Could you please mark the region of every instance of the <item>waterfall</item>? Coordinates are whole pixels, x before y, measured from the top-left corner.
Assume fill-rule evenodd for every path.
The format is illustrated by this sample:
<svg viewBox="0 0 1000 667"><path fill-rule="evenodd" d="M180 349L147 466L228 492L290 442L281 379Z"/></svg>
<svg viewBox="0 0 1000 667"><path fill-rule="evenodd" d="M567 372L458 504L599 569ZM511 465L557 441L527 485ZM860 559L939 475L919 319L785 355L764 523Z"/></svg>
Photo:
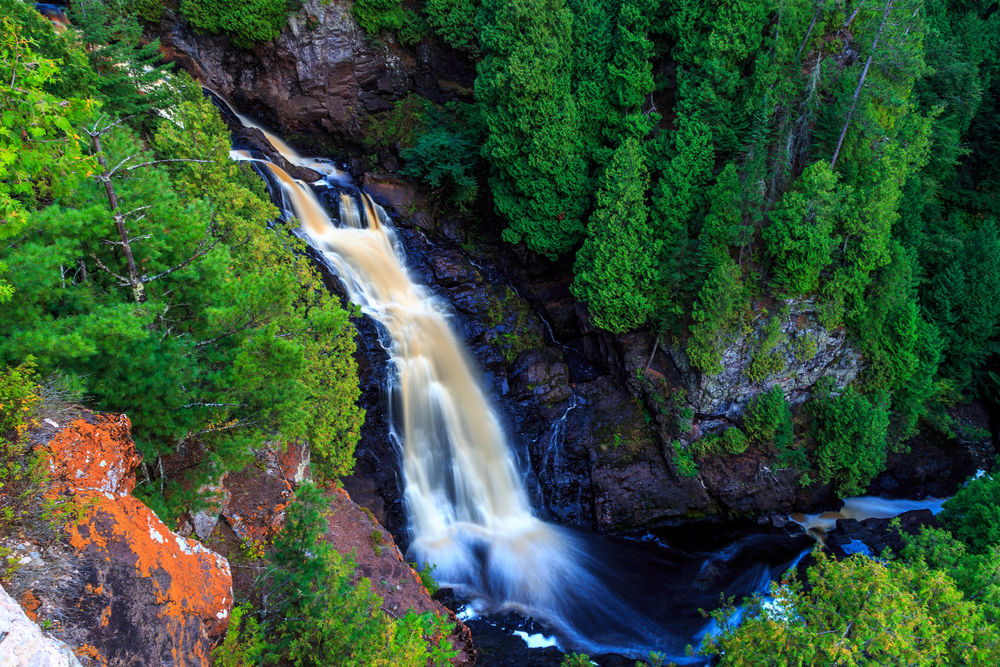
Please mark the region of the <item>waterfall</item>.
<svg viewBox="0 0 1000 667"><path fill-rule="evenodd" d="M435 565L437 581L471 600L475 613L514 611L545 621L568 646L582 650L643 655L651 649L681 653L684 642L626 600L643 586L621 579L618 573L636 569L623 563L628 557L577 532L543 522L533 515L525 488L502 427L457 336L449 324L447 305L411 279L387 214L365 194L343 188L343 177L327 173L326 186L338 188L340 225L336 225L310 187L271 162L257 161L274 175L300 224L300 231L341 279L352 301L385 328L393 371L389 383L391 425L401 442L406 501L412 537L409 553L419 561ZM552 445L558 451L566 414L555 427ZM246 153L233 152L234 159L249 159Z"/></svg>

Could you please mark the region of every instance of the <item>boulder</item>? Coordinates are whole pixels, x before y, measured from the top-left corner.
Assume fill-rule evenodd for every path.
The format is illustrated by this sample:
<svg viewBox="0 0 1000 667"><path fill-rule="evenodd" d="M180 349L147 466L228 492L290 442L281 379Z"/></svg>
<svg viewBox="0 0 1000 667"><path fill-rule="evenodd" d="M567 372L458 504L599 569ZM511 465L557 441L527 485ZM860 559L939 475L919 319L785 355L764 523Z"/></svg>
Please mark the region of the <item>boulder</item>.
<svg viewBox="0 0 1000 667"><path fill-rule="evenodd" d="M941 528L940 524L929 509L907 511L894 519L869 518L859 522L854 519L838 519L834 530L830 531L827 538L827 544L841 557L856 553L875 557L880 556L888 549L898 556L904 546L901 534L916 535L925 527ZM898 518L899 528L891 528L890 524Z"/></svg>
<svg viewBox="0 0 1000 667"><path fill-rule="evenodd" d="M67 524L68 542L81 557L84 588L74 614L76 623L83 628L87 643L106 659L125 659L140 664L209 665L210 647L225 634L233 604L232 581L228 561L199 543L174 534L149 508L131 495L135 482L134 469L141 459L130 436L130 424L126 416L85 413L57 432L45 445L56 490L74 496L85 502L86 512L81 522Z"/></svg>
<svg viewBox="0 0 1000 667"><path fill-rule="evenodd" d="M69 646L62 642L45 636L37 624L30 620L20 606L0 586L0 667L80 667L80 663Z"/></svg>

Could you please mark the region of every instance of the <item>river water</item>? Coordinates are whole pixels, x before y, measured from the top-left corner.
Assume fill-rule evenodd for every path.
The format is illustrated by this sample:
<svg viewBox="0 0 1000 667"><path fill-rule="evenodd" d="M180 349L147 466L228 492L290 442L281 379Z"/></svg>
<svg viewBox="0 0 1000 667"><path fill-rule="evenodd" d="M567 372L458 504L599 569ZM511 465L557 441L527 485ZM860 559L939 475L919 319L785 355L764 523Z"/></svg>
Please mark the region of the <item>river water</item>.
<svg viewBox="0 0 1000 667"><path fill-rule="evenodd" d="M815 542L807 534L745 526L685 535L676 530L614 538L600 537L580 529L546 523L535 517L498 416L482 389L464 347L449 324L449 306L412 279L388 215L328 160L301 157L275 135L265 132L274 147L290 162L323 173L323 180L311 185L296 180L280 167L264 160L256 160L280 187L286 215L298 219L299 231L343 282L351 300L384 328L392 370L386 380L392 434L399 442L412 541L408 555L418 562L434 563L437 582L471 600L469 614L492 614L514 611L542 622L564 649L642 657L655 650L678 662L701 662L684 656L685 646L696 643L710 625L698 610L717 607L720 593L738 597L767 591L771 582L806 555ZM830 517L794 517L807 528L826 530ZM865 518L866 504L857 502L846 511L852 518ZM338 206L328 211L314 192L315 187ZM253 159L245 152L233 151L233 159Z"/></svg>

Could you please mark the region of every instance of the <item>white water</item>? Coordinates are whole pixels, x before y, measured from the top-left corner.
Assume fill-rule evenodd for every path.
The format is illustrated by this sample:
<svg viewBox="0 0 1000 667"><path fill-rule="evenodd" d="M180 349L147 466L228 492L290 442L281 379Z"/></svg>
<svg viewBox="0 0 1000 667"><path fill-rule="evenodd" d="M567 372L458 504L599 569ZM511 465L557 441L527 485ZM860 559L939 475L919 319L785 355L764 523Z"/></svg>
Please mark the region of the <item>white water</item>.
<svg viewBox="0 0 1000 667"><path fill-rule="evenodd" d="M893 518L905 512L920 509L928 509L937 515L942 509L942 505L948 500L929 497L923 500L888 499L864 496L845 499L843 507L839 511L808 515L797 513L791 515L788 519L800 525L809 533L825 544L826 534L835 528L838 519L854 519L860 521L870 518Z"/></svg>
<svg viewBox="0 0 1000 667"><path fill-rule="evenodd" d="M452 587L473 600L471 613L515 611L544 620L574 646L592 650L633 652L639 640L657 648L662 630L620 600L598 579L603 567L590 557L582 540L573 533L535 519L502 427L448 322L445 305L412 280L401 259L398 244L385 212L367 196L340 195L340 227L334 224L311 189L274 164L264 162L285 190L301 229L339 275L353 302L384 326L391 340L389 350L395 374L391 381L390 413L402 447L405 494L413 539L409 550L418 560L436 565L435 576L442 586ZM248 159L244 153L234 152L235 159ZM596 644L589 639L597 634L603 638Z"/></svg>

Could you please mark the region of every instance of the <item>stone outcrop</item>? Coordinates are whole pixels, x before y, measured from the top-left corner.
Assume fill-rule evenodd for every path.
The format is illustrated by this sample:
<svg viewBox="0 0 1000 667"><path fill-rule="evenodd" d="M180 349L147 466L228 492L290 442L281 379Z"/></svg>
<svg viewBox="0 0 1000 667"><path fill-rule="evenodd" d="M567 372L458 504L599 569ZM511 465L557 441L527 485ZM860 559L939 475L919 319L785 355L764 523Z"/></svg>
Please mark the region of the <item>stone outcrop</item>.
<svg viewBox="0 0 1000 667"><path fill-rule="evenodd" d="M779 385L792 405L803 403L820 377L832 378L835 387L841 388L851 383L865 367L861 354L849 344L845 329L827 330L819 321L814 299L790 299L770 304L770 313L763 303L754 303L754 313L748 325L726 346L721 359L722 373L711 375L702 373L692 367L683 347L666 345L666 352L682 375L689 405L700 415L723 417L731 420L739 418L752 398L761 391ZM765 356L777 359L781 370L764 374L753 372L754 360ZM765 327L777 319L777 344L770 350L762 350Z"/></svg>
<svg viewBox="0 0 1000 667"><path fill-rule="evenodd" d="M67 524L68 540L80 558L79 570L84 578L82 591L72 615L84 633L86 644L106 660L129 660L139 664L208 665L211 645L225 634L233 601L231 577L228 561L197 542L173 533L150 509L130 494L135 484L134 468L141 462L130 436L130 424L126 416L85 413L55 433L44 447L50 452L49 463L55 488L61 493L72 494L85 503L86 510L81 522Z"/></svg>
<svg viewBox="0 0 1000 667"><path fill-rule="evenodd" d="M929 509L907 511L894 519L884 519L872 518L859 521L852 519L838 519L834 530L828 532L827 545L832 548L837 555L841 557L855 553L871 556L881 556L887 549L899 556L904 546L903 534L915 536L924 528L941 528L940 524ZM900 528L894 528L889 525L898 518Z"/></svg>
<svg viewBox="0 0 1000 667"><path fill-rule="evenodd" d="M207 86L221 92L243 109L266 115L285 135L309 135L314 141L326 135L340 140L358 140L361 133L361 119L367 114L385 110L412 91L438 102L452 101L471 90L475 72L470 63L447 47L427 40L414 48L402 48L389 32L376 38L368 35L353 20L350 0L308 0L297 13L291 15L277 38L248 50L234 47L225 35L197 35L173 7L167 7L162 23L151 28L148 37L159 37L163 57L182 66Z"/></svg>
<svg viewBox="0 0 1000 667"><path fill-rule="evenodd" d="M410 610L420 613L429 612L448 617L454 625L449 641L460 654L451 661L453 665L470 666L476 664L476 653L469 630L449 609L433 598L414 570L404 559L389 533L367 512L357 505L344 489L331 489L327 496L331 502L331 512L327 515L328 529L325 538L340 554L351 553L356 565L355 576L369 578L374 592L384 599L382 608L393 617L400 617Z"/></svg>
<svg viewBox="0 0 1000 667"><path fill-rule="evenodd" d="M32 621L15 601L0 586L0 667L80 667L80 663L70 647L62 642L45 636L37 624Z"/></svg>

